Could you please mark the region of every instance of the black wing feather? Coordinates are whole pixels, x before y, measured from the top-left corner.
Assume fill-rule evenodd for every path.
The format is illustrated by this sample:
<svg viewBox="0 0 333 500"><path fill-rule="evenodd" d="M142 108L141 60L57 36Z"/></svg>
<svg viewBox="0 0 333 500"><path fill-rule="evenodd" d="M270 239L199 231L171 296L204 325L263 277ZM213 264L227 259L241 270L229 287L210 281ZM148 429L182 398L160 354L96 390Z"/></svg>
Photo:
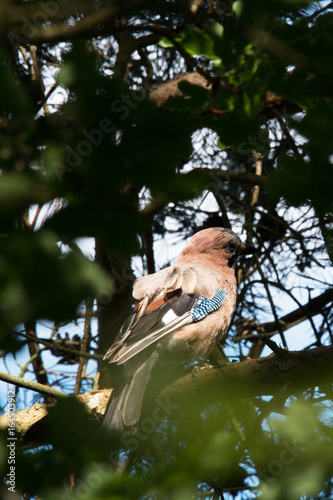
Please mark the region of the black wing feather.
<svg viewBox="0 0 333 500"><path fill-rule="evenodd" d="M158 307L154 308L154 301L150 303L146 309L140 316L138 320L134 317L139 313L134 310L133 316L128 320L129 330L121 329L122 334L117 342L115 342L104 358L110 357L112 362L117 361L121 363L133 356L152 343L157 341L160 337L169 333L168 323L163 321L166 314L171 310L174 312L175 316L170 322L170 332L185 324L184 321L188 324L192 321L188 314L198 298L196 294L189 294L183 293L180 289L165 296L166 301L160 305L161 298L156 300ZM138 344L138 349L135 348L136 344Z"/></svg>

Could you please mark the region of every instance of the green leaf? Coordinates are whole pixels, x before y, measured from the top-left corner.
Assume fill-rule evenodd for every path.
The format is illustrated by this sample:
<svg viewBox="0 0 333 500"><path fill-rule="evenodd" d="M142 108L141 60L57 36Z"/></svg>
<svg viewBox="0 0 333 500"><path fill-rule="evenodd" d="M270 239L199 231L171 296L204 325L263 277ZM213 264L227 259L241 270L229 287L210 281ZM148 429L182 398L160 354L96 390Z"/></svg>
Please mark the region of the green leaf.
<svg viewBox="0 0 333 500"><path fill-rule="evenodd" d="M173 43L168 39L164 37L162 37L159 42L159 45L163 48L168 48L173 47Z"/></svg>
<svg viewBox="0 0 333 500"><path fill-rule="evenodd" d="M203 55L210 59L216 59L218 58L214 51L214 43L213 39L209 35L198 28L186 28L182 33L182 37L177 40L190 55Z"/></svg>

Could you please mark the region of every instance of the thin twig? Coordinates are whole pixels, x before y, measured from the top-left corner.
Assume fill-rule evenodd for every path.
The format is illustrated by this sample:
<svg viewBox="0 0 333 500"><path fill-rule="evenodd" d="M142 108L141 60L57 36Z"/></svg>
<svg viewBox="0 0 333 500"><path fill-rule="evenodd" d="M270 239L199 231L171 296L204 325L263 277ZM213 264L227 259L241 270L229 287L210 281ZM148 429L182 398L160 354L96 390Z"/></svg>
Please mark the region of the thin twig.
<svg viewBox="0 0 333 500"><path fill-rule="evenodd" d="M55 389L36 382L34 382L2 372L0 372L0 380L7 382L16 386L34 391L39 393L47 397L51 397L57 399L68 397L69 395Z"/></svg>
<svg viewBox="0 0 333 500"><path fill-rule="evenodd" d="M81 351L84 353L88 352L91 335L91 322L93 310L93 301L90 299L86 299L86 311L84 329L84 333L83 338L81 344ZM82 380L85 371L85 367L87 363L87 358L80 356L79 359L79 364L77 372L76 381L74 391L75 395L79 394Z"/></svg>
<svg viewBox="0 0 333 500"><path fill-rule="evenodd" d="M95 354L81 352L81 351L68 348L57 344L57 350L61 350L68 353L75 355L82 356L91 359L99 360L103 359L103 355L99 355ZM43 339L39 338L38 337L37 342L42 344L50 348L54 347L54 343ZM21 332L14 332L14 333L23 337L29 340L33 340L36 341L36 339L28 334L25 334Z"/></svg>

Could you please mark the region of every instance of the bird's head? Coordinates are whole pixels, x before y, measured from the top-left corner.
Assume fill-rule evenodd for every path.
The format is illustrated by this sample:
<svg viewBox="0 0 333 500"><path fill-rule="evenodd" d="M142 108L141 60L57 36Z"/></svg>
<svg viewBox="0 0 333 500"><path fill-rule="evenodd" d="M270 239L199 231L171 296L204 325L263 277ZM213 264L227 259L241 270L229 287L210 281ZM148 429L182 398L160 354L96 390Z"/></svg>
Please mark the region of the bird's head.
<svg viewBox="0 0 333 500"><path fill-rule="evenodd" d="M229 229L215 227L202 230L196 233L187 244L181 253L180 258L182 260L187 260L195 255L202 256L202 259L210 258L212 260L226 264L230 267L234 267L237 258L242 255L250 255L258 251L256 248L243 242L236 233Z"/></svg>

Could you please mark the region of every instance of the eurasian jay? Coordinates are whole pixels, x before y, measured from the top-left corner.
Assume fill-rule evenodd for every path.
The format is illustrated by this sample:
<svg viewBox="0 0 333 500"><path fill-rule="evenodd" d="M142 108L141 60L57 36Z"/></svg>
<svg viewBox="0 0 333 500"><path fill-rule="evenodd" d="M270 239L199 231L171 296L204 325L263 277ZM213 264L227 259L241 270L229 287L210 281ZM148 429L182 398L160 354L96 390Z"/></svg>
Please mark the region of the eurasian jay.
<svg viewBox="0 0 333 500"><path fill-rule="evenodd" d="M152 274L140 278L135 281L133 289L133 297L138 301L131 314L122 327L114 343L107 352L104 359L109 359L111 363L124 364L124 379L121 387L116 388L105 414L103 425L113 430L119 431L137 424L140 417L145 389L152 369L160 356L168 353L171 359L180 352L184 354L184 359L192 360L208 356L216 344L227 332L233 315L236 303L237 285L234 267L237 258L241 255L254 253L256 249L250 245L244 244L236 234L229 229L219 228L208 228L196 233L182 251L175 264Z"/></svg>

